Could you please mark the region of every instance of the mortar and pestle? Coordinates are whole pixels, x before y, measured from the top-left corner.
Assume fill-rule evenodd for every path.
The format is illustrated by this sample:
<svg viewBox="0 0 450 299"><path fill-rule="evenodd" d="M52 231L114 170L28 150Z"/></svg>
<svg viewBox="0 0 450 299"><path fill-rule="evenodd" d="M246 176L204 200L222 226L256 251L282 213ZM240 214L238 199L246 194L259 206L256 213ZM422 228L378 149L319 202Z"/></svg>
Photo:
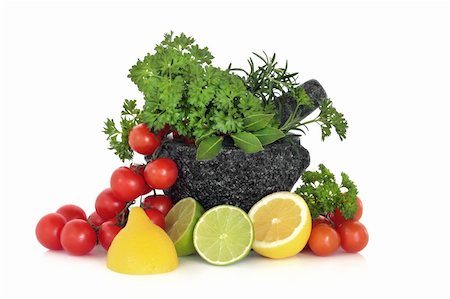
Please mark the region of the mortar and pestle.
<svg viewBox="0 0 450 299"><path fill-rule="evenodd" d="M286 137L264 147L264 150L253 154L247 154L229 142L224 141L224 146L219 155L209 161L198 161L196 157L196 146L173 140L169 140L162 145L161 156L169 157L175 161L179 170L178 179L173 187L164 191L175 203L186 197L194 197L206 210L218 205L225 204L233 205L241 208L247 212L255 203L268 194L279 191L290 191L310 163L310 156L308 150L301 145L299 137L291 136ZM310 80L301 85L313 102L315 107L311 109L304 109L300 115L304 118L314 111L327 96L325 91L318 81ZM286 95L279 98L281 107L280 123L284 123L297 104L295 100ZM147 161L152 157L146 157Z"/></svg>

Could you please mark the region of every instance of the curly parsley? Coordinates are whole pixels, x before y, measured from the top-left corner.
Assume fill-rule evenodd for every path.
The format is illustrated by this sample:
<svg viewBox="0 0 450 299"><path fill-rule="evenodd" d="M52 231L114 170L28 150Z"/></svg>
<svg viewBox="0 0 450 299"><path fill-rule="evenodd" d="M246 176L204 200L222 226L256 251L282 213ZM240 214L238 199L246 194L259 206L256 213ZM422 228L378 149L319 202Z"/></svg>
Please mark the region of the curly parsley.
<svg viewBox="0 0 450 299"><path fill-rule="evenodd" d="M229 136L233 138L244 138L246 142L235 144L247 152L254 152L255 148L262 148L262 142L252 133L270 126L269 122L273 119L273 114L266 126L247 127L247 119L256 115L269 115L274 111L270 106L265 107L261 101L252 93L248 91L242 79L228 70L222 70L211 65L213 57L207 48L202 48L195 44L194 39L183 34L176 36L169 32L160 44L155 47L155 52L147 55L136 63L130 70L129 76L143 94L145 99L142 115L143 121L154 130L160 130L167 124L181 135L196 140L198 144L206 139L211 138L200 150L212 144L216 147L208 152L219 153L222 143L214 142L218 136ZM206 157L211 158L211 154L199 153L198 157Z"/></svg>
<svg viewBox="0 0 450 299"><path fill-rule="evenodd" d="M331 171L322 164L319 164L319 171L308 171L304 172L301 178L303 183L296 191L296 193L303 197L309 208L313 219L321 215L327 216L329 213L333 213L337 207L346 219L353 217L358 208L356 202L358 192L357 187L353 181L345 173L341 172L341 183L338 184L334 175Z"/></svg>
<svg viewBox="0 0 450 299"><path fill-rule="evenodd" d="M130 131L133 127L141 122L141 115L142 111L136 107L136 100L125 100L123 105L123 109L121 113L120 126L120 131L116 126L114 120L109 118L105 121L105 125L103 131L107 135L107 139L110 145L109 149L114 150L115 154L123 161L127 160L131 160L133 156L133 152L129 146L128 141L128 136Z"/></svg>

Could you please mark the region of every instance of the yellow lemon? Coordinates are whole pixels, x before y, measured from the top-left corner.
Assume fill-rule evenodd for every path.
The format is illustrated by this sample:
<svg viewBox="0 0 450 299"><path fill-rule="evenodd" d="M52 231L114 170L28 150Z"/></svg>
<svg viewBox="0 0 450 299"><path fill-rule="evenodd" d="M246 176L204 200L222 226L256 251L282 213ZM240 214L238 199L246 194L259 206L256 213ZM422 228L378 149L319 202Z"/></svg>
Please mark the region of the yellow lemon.
<svg viewBox="0 0 450 299"><path fill-rule="evenodd" d="M178 260L175 248L173 243L167 234L158 226L152 223L142 208L136 207L131 208L127 224L117 235L114 239L107 253L107 267L116 272L128 274L152 274L168 272L174 270L178 265Z"/></svg>
<svg viewBox="0 0 450 299"><path fill-rule="evenodd" d="M303 249L307 242L311 233L312 223L310 211L306 203L302 197L294 193L288 192L276 192L265 197L256 203L249 211L249 216L254 225L255 239L253 245L253 250L263 256L271 258L285 258L295 255Z"/></svg>

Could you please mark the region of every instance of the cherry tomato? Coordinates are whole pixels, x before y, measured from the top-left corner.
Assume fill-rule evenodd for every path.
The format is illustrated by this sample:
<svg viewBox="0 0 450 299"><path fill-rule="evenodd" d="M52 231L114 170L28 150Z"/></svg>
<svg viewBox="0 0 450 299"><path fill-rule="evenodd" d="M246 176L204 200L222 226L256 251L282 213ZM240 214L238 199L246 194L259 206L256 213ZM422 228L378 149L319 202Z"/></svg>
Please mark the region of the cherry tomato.
<svg viewBox="0 0 450 299"><path fill-rule="evenodd" d="M325 224L330 225L330 221L325 217L321 215L319 216L313 220L312 226L314 227L318 225L319 224L323 224L321 223Z"/></svg>
<svg viewBox="0 0 450 299"><path fill-rule="evenodd" d="M113 172L110 181L110 185L112 190L117 197L117 198L126 202L133 200L139 196L144 192L145 182L144 178L140 174L135 172L127 167L120 167Z"/></svg>
<svg viewBox="0 0 450 299"><path fill-rule="evenodd" d="M319 256L328 256L332 254L339 248L340 244L340 237L338 233L329 224L321 223L312 228L311 234L308 243L309 247L313 253Z"/></svg>
<svg viewBox="0 0 450 299"><path fill-rule="evenodd" d="M184 140L185 144L190 145L195 144L195 140L193 139L189 139L188 137L184 137Z"/></svg>
<svg viewBox="0 0 450 299"><path fill-rule="evenodd" d="M153 187L152 189L146 182L143 193L140 195L146 195L152 191L153 191Z"/></svg>
<svg viewBox="0 0 450 299"><path fill-rule="evenodd" d="M175 139L180 139L181 137L181 135L176 131L172 131L173 137Z"/></svg>
<svg viewBox="0 0 450 299"><path fill-rule="evenodd" d="M62 246L60 240L61 231L66 223L66 218L60 214L56 213L51 213L42 217L37 224L35 231L36 236L41 245L51 250L61 250Z"/></svg>
<svg viewBox="0 0 450 299"><path fill-rule="evenodd" d="M91 213L87 220L89 224L95 228L99 227L100 226L105 222L105 220L99 216L97 212L93 211L95 212Z"/></svg>
<svg viewBox="0 0 450 299"><path fill-rule="evenodd" d="M152 187L156 189L167 189L173 186L176 181L178 174L178 168L176 164L172 159L168 158L159 158L149 163L145 168L144 172L144 176L147 183Z"/></svg>
<svg viewBox="0 0 450 299"><path fill-rule="evenodd" d="M62 246L69 254L76 255L84 255L88 253L95 247L97 240L97 236L93 228L84 220L79 219L75 219L66 223L64 227L61 232L61 242Z"/></svg>
<svg viewBox="0 0 450 299"><path fill-rule="evenodd" d="M165 124L165 126L157 133L157 137L161 140L168 134L170 133L170 126L169 124Z"/></svg>
<svg viewBox="0 0 450 299"><path fill-rule="evenodd" d="M149 155L153 154L156 149L161 145L161 141L154 133L150 132L146 124L139 124L132 128L129 133L128 142L131 148L135 151L141 154L145 155Z"/></svg>
<svg viewBox="0 0 450 299"><path fill-rule="evenodd" d="M107 188L100 193L97 198L95 204L95 208L98 215L103 219L109 219L113 218L121 212L125 207L127 203L119 199L118 199L111 189L112 188Z"/></svg>
<svg viewBox="0 0 450 299"><path fill-rule="evenodd" d="M169 211L173 206L173 203L170 197L165 195L152 195L147 197L143 200L142 205L144 209L151 208L152 208L159 210L165 217Z"/></svg>
<svg viewBox="0 0 450 299"><path fill-rule="evenodd" d="M363 224L358 221L354 220L345 220L338 228L338 232L341 238L341 245L344 250L348 252L353 253L358 252L365 248L368 243L369 236L367 230Z"/></svg>
<svg viewBox="0 0 450 299"><path fill-rule="evenodd" d="M164 215L158 210L151 208L144 210L147 215L154 224L157 225L163 229L164 229L165 225Z"/></svg>
<svg viewBox="0 0 450 299"><path fill-rule="evenodd" d="M66 218L66 222L74 219L78 219L87 220L85 211L76 205L69 204L61 207L55 212L62 215Z"/></svg>
<svg viewBox="0 0 450 299"><path fill-rule="evenodd" d="M113 220L114 221L107 221L103 223L100 227L98 232L98 236L99 242L104 249L108 250L113 240L120 231L122 229L121 227L117 225L117 221Z"/></svg>
<svg viewBox="0 0 450 299"><path fill-rule="evenodd" d="M130 169L138 173L144 178L144 170L146 165L142 164L131 164ZM145 195L149 193L154 189L152 188L145 182L144 189L141 195Z"/></svg>
<svg viewBox="0 0 450 299"><path fill-rule="evenodd" d="M339 209L336 209L334 213L330 215L330 219L332 220L336 227L337 227L345 221L347 220L343 215ZM358 220L361 218L363 211L363 207L362 202L357 196L357 198L356 202L358 207L357 211L354 216L350 219L348 220Z"/></svg>

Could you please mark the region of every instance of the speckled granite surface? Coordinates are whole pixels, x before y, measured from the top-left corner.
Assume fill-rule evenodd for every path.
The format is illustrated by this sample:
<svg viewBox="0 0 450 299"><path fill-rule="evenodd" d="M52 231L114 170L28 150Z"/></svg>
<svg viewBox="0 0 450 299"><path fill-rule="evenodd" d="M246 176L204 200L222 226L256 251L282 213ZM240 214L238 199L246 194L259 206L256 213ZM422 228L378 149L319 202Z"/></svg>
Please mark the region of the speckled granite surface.
<svg viewBox="0 0 450 299"><path fill-rule="evenodd" d="M302 172L309 166L310 160L308 151L302 147L298 139L291 142L285 140L268 145L263 151L253 154L247 154L235 147L230 146L223 148L220 154L214 159L207 161L196 161L196 146L172 141L164 144L161 152L162 156L170 157L176 162L179 168L179 176L175 185L169 190L164 191L176 202L186 197L192 197L199 201L206 210L220 204L230 204L240 207L246 211L255 203L264 196L277 191L290 191Z"/></svg>

